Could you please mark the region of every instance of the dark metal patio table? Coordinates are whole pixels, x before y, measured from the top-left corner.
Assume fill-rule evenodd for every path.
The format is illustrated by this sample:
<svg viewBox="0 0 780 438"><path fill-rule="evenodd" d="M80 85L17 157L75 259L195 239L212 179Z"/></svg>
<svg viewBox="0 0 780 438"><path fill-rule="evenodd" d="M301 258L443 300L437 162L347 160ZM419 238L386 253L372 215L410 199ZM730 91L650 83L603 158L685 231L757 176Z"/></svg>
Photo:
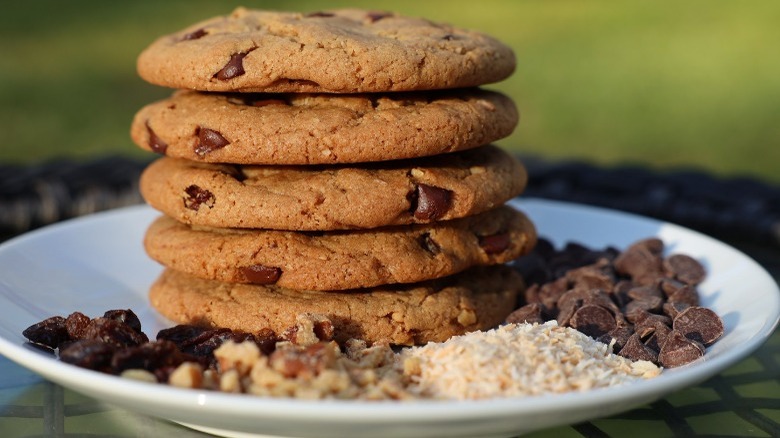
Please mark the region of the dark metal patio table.
<svg viewBox="0 0 780 438"><path fill-rule="evenodd" d="M699 171L654 171L642 167L624 166L608 168L577 162L553 162L532 157L522 157L530 173L529 187L523 196L569 201L632 212L672 222L704 232L741 250L753 258L780 281L780 187L745 178L720 179ZM718 375L696 386L684 388L659 401L610 417L532 433L531 437L590 437L629 436L633 438L671 436L769 437L780 436L780 331L776 331L766 343L750 356ZM93 212L142 202L137 192L137 177L148 162L120 157L110 157L86 162L57 161L28 167L0 165L0 241L40 226ZM67 436L206 436L177 424L127 411L82 395L47 381L0 355L0 437Z"/></svg>

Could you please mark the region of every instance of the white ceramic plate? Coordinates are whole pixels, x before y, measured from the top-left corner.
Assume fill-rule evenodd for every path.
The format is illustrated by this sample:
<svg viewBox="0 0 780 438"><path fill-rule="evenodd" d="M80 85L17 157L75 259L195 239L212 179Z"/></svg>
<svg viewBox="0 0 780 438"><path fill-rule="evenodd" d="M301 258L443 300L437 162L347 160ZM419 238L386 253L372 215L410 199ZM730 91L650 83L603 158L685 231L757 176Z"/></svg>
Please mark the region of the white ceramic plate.
<svg viewBox="0 0 780 438"><path fill-rule="evenodd" d="M624 411L707 379L752 352L774 331L780 311L780 292L771 277L758 264L734 249L708 237L680 227L627 214L564 203L535 200L525 200L514 204L527 212L536 223L540 234L559 244L572 240L593 246L614 245L621 248L643 237L657 236L663 239L671 252L683 252L702 260L711 275L700 287L704 305L714 309L724 319L726 334L706 352L705 359L689 366L666 371L658 378L625 386L581 393L473 402L403 402L303 401L265 398L180 389L131 381L67 365L26 345L21 332L31 324L53 315L66 315L76 310L95 317L112 308L131 308L140 316L145 332L152 335L171 324L155 314L146 301L146 290L161 268L145 256L141 243L144 230L157 213L147 207L127 208L61 223L0 244L0 353L51 380L88 395L139 412L180 422L200 429L227 435L259 434L304 437L416 436L421 437L444 436L448 437L509 436L551 426L571 423Z"/></svg>

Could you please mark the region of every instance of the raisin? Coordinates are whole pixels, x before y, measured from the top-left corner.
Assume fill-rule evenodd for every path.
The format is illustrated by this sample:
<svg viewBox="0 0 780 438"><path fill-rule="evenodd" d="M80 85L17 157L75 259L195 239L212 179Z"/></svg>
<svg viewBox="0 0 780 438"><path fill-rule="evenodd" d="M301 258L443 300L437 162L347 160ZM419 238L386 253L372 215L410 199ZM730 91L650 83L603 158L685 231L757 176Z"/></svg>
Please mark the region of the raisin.
<svg viewBox="0 0 780 438"><path fill-rule="evenodd" d="M59 356L61 361L81 367L104 372L109 370L111 359L117 347L113 344L107 343L97 339L82 339L70 343L60 349Z"/></svg>
<svg viewBox="0 0 780 438"><path fill-rule="evenodd" d="M34 343L46 346L50 348L55 349L62 343L70 339L66 326L66 319L60 316L54 316L32 325L23 331L23 336Z"/></svg>
<svg viewBox="0 0 780 438"><path fill-rule="evenodd" d="M68 334L71 340L78 340L84 338L84 333L91 320L92 319L80 312L74 312L66 318L65 323Z"/></svg>
<svg viewBox="0 0 780 438"><path fill-rule="evenodd" d="M135 346L148 342L148 338L143 334L136 331L127 324L114 320L106 318L94 318L84 331L84 339L98 340L118 347Z"/></svg>
<svg viewBox="0 0 780 438"><path fill-rule="evenodd" d="M142 329L140 320L137 316L132 310L128 309L120 309L116 310L110 310L105 312L103 316L106 318L118 321L126 324L138 333L142 333Z"/></svg>
<svg viewBox="0 0 780 438"><path fill-rule="evenodd" d="M196 360L193 356L187 355L181 352L173 342L165 340L150 342L135 347L131 347L116 351L112 357L111 362L111 368L114 373L118 374L127 369L143 369L152 372L160 368L176 367L187 360L194 361Z"/></svg>
<svg viewBox="0 0 780 438"><path fill-rule="evenodd" d="M173 342L179 347L205 332L209 329L198 326L190 325L179 325L169 328L160 330L157 335L156 340L167 340Z"/></svg>

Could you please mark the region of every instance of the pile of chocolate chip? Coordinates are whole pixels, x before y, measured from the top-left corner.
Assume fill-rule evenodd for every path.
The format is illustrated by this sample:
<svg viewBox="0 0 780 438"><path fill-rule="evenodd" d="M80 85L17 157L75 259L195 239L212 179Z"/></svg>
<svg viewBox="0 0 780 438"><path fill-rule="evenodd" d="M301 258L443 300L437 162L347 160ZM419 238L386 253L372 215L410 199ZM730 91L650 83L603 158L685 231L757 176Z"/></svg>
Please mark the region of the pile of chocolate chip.
<svg viewBox="0 0 780 438"><path fill-rule="evenodd" d="M613 352L632 360L646 360L667 368L682 366L703 357L705 350L723 335L724 327L720 317L710 309L701 306L697 287L705 278L705 268L689 255L677 254L664 257L664 243L655 237L638 241L622 252L612 247L596 250L572 242L557 251L548 240L540 239L533 253L516 261L515 265L529 284L519 308L507 317L507 323L539 323L555 319L561 326L571 327L597 340L608 344L613 343Z"/></svg>

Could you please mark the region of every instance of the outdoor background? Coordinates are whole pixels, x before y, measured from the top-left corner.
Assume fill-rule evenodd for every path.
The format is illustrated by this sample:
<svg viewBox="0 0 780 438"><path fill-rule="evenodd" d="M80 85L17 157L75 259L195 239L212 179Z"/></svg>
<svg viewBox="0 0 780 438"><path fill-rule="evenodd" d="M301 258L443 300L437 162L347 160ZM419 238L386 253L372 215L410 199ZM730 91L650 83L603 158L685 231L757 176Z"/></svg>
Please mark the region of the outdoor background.
<svg viewBox="0 0 780 438"><path fill-rule="evenodd" d="M0 15L0 164L36 163L63 157L86 160L113 154L152 158L131 145L127 132L133 114L143 105L168 95L171 91L143 83L135 74L135 58L156 37L214 15L229 13L236 5L269 9L311 11L347 6L392 10L489 32L514 48L519 63L512 79L490 86L514 97L523 116L515 135L499 143L506 148L551 159L585 160L605 165L641 164L661 169L700 168L725 176L756 176L780 184L780 2L684 1L582 1L578 0L522 1L299 1L91 1L29 0L4 3Z"/></svg>

